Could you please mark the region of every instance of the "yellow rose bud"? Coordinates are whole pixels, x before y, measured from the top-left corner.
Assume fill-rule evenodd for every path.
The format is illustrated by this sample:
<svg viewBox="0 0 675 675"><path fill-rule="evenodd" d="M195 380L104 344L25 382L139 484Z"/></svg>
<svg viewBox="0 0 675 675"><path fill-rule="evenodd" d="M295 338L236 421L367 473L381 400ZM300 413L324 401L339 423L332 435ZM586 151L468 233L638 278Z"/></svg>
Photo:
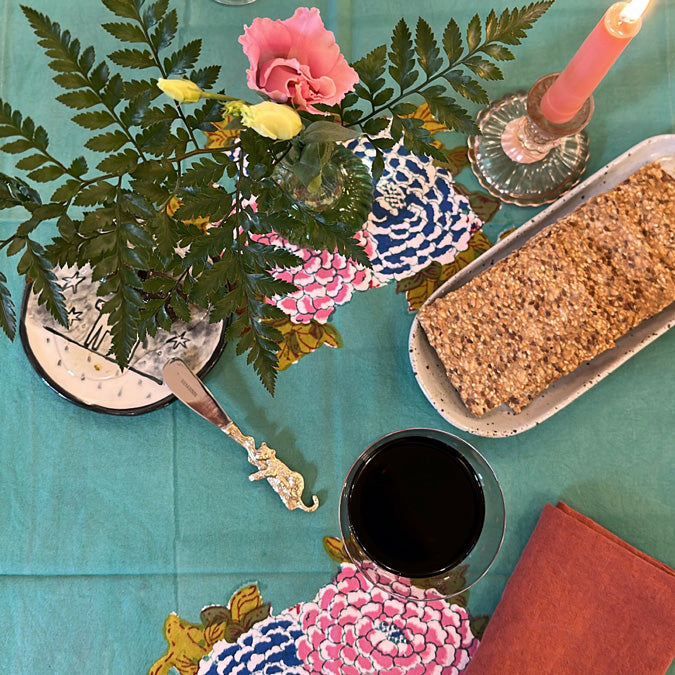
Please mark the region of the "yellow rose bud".
<svg viewBox="0 0 675 675"><path fill-rule="evenodd" d="M302 121L297 112L289 106L270 101L266 101L255 105L241 107L241 120L244 126L251 128L259 134L269 138L281 140L288 140L296 136L303 128Z"/></svg>
<svg viewBox="0 0 675 675"><path fill-rule="evenodd" d="M181 103L194 103L200 100L204 93L199 86L187 79L169 79L159 78L156 85L169 97Z"/></svg>

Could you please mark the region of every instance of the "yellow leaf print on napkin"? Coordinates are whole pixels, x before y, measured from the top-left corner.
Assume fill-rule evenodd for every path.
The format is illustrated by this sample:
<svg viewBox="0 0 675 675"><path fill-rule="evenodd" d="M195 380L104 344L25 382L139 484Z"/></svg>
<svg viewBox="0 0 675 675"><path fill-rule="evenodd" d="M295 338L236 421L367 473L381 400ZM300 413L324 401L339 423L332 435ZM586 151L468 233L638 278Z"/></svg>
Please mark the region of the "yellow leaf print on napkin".
<svg viewBox="0 0 675 675"><path fill-rule="evenodd" d="M214 130L204 132L207 138L206 148L216 149L226 147L232 143L234 139L238 137L239 133L239 129L231 127L232 117L226 115L223 121L212 123Z"/></svg>
<svg viewBox="0 0 675 675"><path fill-rule="evenodd" d="M148 675L168 675L172 667L181 675L196 675L201 658L208 653L216 642L224 637L224 625L204 627L203 625L191 623L184 620L173 613L167 617L164 626L164 634L169 646L166 654L161 658L150 668Z"/></svg>
<svg viewBox="0 0 675 675"><path fill-rule="evenodd" d="M491 243L482 231L477 231L471 236L467 250L458 253L454 261L444 266L434 261L426 268L415 275L399 282L397 288L397 293L405 293L411 311L418 310L434 291L448 279L491 247Z"/></svg>
<svg viewBox="0 0 675 675"><path fill-rule="evenodd" d="M267 322L281 332L282 336L279 341L278 364L279 370L283 370L295 363L302 357L317 349L324 344L330 347L337 348L341 347L343 343L340 334L331 324L322 324L313 320L307 324L295 324L288 318L277 319Z"/></svg>
<svg viewBox="0 0 675 675"><path fill-rule="evenodd" d="M153 664L147 675L167 675L174 667L180 675L194 675L198 672L200 660L209 653L217 641L224 639L234 643L240 635L250 629L252 625L268 617L270 613L270 605L263 602L262 597L256 585L252 584L238 590L233 594L227 607L216 605L206 606L201 613L202 624L188 622L172 612L167 618L164 625L164 635L168 644L167 652Z"/></svg>

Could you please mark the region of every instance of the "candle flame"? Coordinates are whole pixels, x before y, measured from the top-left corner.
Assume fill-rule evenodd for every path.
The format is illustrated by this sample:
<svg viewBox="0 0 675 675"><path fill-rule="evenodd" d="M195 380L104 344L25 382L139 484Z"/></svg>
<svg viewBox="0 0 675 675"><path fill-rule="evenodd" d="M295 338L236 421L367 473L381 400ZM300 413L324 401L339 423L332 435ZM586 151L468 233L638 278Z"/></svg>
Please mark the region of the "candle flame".
<svg viewBox="0 0 675 675"><path fill-rule="evenodd" d="M633 23L639 21L646 10L650 0L631 0L622 10L619 16L620 20L623 21Z"/></svg>

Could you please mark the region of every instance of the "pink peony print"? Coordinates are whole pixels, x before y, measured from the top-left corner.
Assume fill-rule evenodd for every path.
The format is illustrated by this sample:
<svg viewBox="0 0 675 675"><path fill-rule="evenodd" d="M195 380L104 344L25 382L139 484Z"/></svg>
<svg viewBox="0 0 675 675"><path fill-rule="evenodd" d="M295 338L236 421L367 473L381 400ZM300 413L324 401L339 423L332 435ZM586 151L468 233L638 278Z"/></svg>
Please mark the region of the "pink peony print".
<svg viewBox="0 0 675 675"><path fill-rule="evenodd" d="M245 33L238 39L251 65L247 72L248 87L264 93L279 103L292 103L299 109L314 113L321 113L314 106L319 103L331 105L339 102L358 81L358 76L341 53L332 32L325 28L318 9L298 8L292 17L285 20L272 20L268 18L255 18L250 26L245 26Z"/></svg>
<svg viewBox="0 0 675 675"><path fill-rule="evenodd" d="M381 588L371 586L355 565L343 564L334 582L322 588L314 602L301 605L300 617L303 633L296 642L299 657L309 672L342 675L382 674L387 675L454 675L462 671L468 664L479 643L471 632L468 615L464 609L440 599L421 602L415 599L394 597Z"/></svg>
<svg viewBox="0 0 675 675"><path fill-rule="evenodd" d="M252 237L257 241L289 250L303 260L302 265L287 269L274 271L273 276L295 285L298 290L283 296L269 299L271 303L277 306L288 315L294 323L305 324L315 321L325 323L338 305L348 302L355 291L368 289L374 285L371 271L335 251L333 252L302 249L288 242L276 233L268 235L257 235ZM371 242L366 238L362 238L366 253L372 255Z"/></svg>

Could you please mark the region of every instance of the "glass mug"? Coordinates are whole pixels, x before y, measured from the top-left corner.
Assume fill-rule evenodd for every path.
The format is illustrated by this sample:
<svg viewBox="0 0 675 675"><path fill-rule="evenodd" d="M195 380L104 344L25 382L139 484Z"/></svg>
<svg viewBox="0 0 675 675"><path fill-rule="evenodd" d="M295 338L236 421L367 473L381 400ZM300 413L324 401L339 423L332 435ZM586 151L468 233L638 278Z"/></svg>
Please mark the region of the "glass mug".
<svg viewBox="0 0 675 675"><path fill-rule="evenodd" d="M251 4L257 0L215 0L216 3L233 6L237 6Z"/></svg>
<svg viewBox="0 0 675 675"><path fill-rule="evenodd" d="M490 465L470 444L451 434L436 429L412 428L392 433L379 439L364 451L352 465L342 489L339 508L340 533L348 556L370 582L394 595L423 601L451 597L467 590L485 574L496 557L503 540L505 525L505 508L501 487Z"/></svg>

